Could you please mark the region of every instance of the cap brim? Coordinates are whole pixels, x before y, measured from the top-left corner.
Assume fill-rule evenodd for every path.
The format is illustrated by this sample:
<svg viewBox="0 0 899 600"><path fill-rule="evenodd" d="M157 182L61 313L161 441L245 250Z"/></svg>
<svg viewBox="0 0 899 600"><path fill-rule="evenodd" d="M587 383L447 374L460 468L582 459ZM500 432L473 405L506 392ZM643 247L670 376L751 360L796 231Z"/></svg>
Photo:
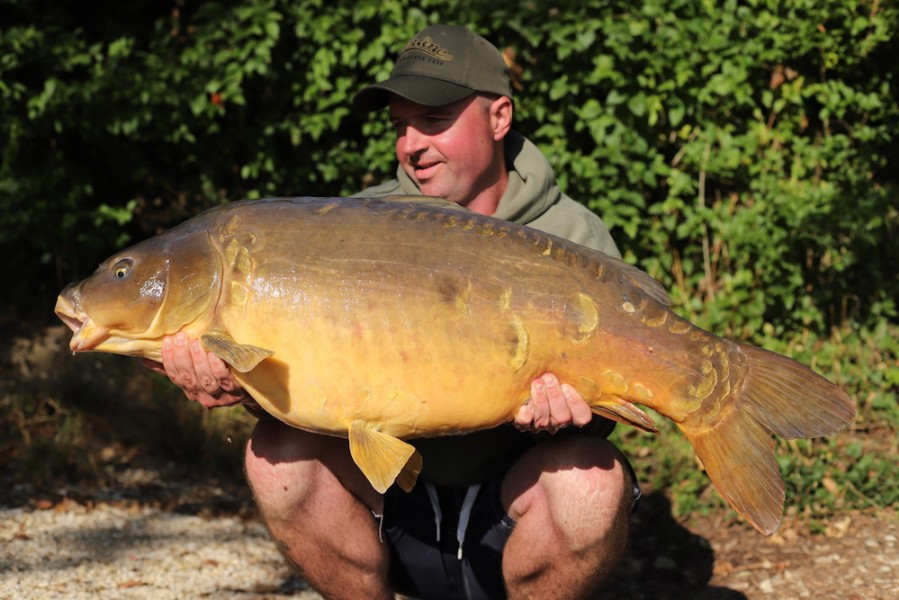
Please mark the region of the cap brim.
<svg viewBox="0 0 899 600"><path fill-rule="evenodd" d="M359 112L371 112L388 106L390 94L394 94L421 105L428 106L444 106L466 98L475 92L471 88L433 78L414 75L400 75L379 83L371 85L359 91L353 98L352 105Z"/></svg>

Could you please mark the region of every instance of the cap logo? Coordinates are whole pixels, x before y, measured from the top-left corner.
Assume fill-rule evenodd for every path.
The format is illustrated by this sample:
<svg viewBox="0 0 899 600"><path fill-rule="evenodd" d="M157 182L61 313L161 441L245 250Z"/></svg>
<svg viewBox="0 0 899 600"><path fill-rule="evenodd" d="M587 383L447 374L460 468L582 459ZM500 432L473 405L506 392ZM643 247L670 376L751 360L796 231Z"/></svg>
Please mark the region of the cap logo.
<svg viewBox="0 0 899 600"><path fill-rule="evenodd" d="M429 36L425 36L420 38L413 38L404 49L403 54L410 51L418 51L437 59L448 62L454 60L454 56L449 51L442 47Z"/></svg>

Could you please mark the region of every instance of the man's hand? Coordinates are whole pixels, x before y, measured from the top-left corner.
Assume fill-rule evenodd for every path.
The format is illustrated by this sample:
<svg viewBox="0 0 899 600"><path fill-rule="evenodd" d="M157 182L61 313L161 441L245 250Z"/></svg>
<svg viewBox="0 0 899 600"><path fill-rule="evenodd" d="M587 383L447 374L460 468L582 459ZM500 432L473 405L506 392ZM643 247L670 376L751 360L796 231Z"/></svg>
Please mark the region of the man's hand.
<svg viewBox="0 0 899 600"><path fill-rule="evenodd" d="M514 420L515 426L521 431L546 431L553 433L572 424L581 427L591 422L592 411L581 395L568 384L561 384L555 374L547 373L532 381L530 399L521 407Z"/></svg>
<svg viewBox="0 0 899 600"><path fill-rule="evenodd" d="M239 385L226 363L216 356L205 351L197 340L190 340L186 334L180 333L164 338L162 344L162 364L144 359L144 365L153 370L169 377L171 381L182 389L187 397L198 402L208 409L249 402L253 402L248 393Z"/></svg>

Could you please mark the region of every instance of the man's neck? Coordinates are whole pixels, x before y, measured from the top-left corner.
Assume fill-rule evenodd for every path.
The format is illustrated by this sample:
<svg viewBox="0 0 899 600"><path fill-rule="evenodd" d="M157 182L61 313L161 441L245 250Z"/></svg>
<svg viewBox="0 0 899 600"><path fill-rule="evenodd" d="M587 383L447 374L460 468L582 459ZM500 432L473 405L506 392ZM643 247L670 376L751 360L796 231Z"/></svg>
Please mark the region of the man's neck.
<svg viewBox="0 0 899 600"><path fill-rule="evenodd" d="M495 213L503 194L500 192L493 193L491 189L491 194L483 193L465 205L468 209L474 212L489 216Z"/></svg>
<svg viewBox="0 0 899 600"><path fill-rule="evenodd" d="M505 165L504 154L501 150L498 154L497 164L502 165L493 171L496 175L494 181L489 181L479 194L469 201L463 204L471 211L490 216L495 213L504 194L508 185L509 177Z"/></svg>

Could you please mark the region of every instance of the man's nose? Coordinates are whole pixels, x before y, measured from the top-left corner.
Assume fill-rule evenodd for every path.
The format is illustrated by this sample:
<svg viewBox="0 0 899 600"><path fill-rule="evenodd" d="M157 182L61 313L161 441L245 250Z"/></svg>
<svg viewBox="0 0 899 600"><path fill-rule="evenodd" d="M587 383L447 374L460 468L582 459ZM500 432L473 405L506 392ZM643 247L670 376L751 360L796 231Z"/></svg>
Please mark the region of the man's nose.
<svg viewBox="0 0 899 600"><path fill-rule="evenodd" d="M405 154L410 155L414 155L421 152L426 149L428 142L428 137L413 126L407 125L404 130L399 140L400 150Z"/></svg>

